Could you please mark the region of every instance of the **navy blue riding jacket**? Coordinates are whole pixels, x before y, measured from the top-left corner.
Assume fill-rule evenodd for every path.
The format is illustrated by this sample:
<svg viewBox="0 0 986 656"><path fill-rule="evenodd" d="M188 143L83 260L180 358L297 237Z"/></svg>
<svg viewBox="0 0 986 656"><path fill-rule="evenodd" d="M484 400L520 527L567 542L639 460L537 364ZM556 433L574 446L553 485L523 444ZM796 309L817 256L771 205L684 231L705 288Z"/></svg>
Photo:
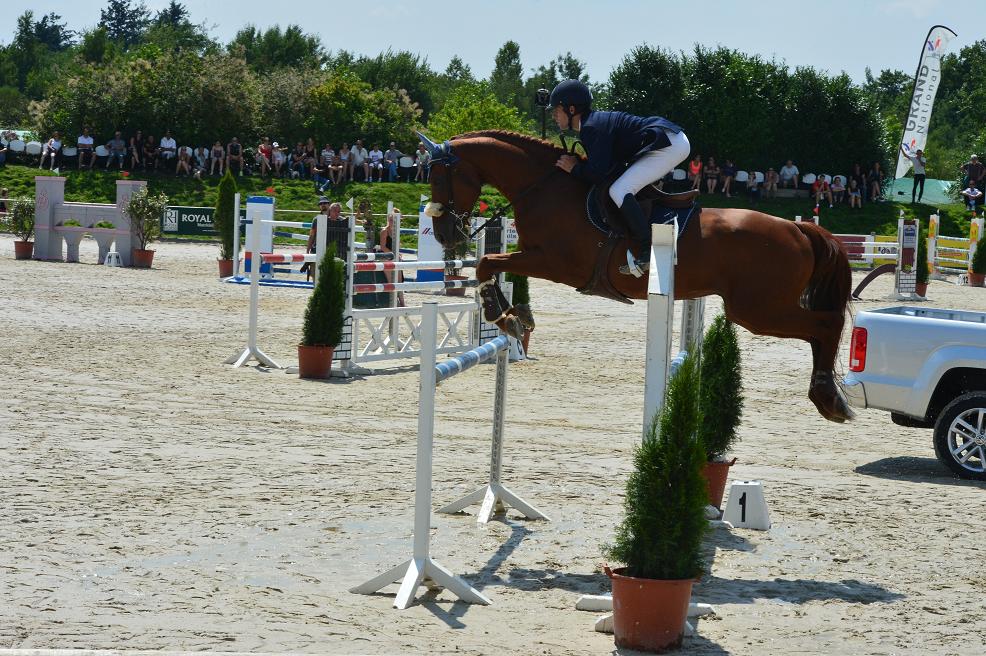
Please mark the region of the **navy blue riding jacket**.
<svg viewBox="0 0 986 656"><path fill-rule="evenodd" d="M582 120L579 137L587 154L587 161L580 162L572 169L572 174L593 183L600 182L617 167L625 167L644 153L669 146L670 142L664 130L679 133L683 131L680 126L662 117L641 117L618 111L592 111Z"/></svg>

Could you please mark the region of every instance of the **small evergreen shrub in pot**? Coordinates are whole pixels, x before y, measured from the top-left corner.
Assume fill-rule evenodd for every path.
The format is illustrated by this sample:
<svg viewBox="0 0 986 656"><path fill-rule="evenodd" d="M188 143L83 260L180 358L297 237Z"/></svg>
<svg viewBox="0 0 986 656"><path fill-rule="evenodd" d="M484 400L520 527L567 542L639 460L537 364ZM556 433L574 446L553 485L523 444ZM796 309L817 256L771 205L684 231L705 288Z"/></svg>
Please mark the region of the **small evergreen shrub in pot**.
<svg viewBox="0 0 986 656"><path fill-rule="evenodd" d="M220 254L218 260L220 278L226 278L232 276L233 266L234 239L238 239L240 235L234 235L234 215L235 195L237 191L237 184L231 172L228 167L220 182L218 189L218 198L213 217L214 226L220 237Z"/></svg>
<svg viewBox="0 0 986 656"><path fill-rule="evenodd" d="M318 269L318 279L305 311L302 340L298 346L299 360L299 378L324 379L330 376L334 350L342 339L345 308L344 289L345 273L343 261L326 256Z"/></svg>
<svg viewBox="0 0 986 656"><path fill-rule="evenodd" d="M916 272L916 293L918 296L925 297L927 293L928 283L930 275L928 259L927 243L928 237L927 230L922 230L919 236L917 247L915 268Z"/></svg>
<svg viewBox="0 0 986 656"><path fill-rule="evenodd" d="M624 505L625 516L617 531L613 545L607 548L607 556L626 565L622 568L606 571L612 581L615 640L617 647L651 651L663 651L680 645L693 583L702 573L701 544L708 524L703 513L708 500L701 469L706 461L705 451L697 436L700 421L699 396L700 388L697 362L690 355L669 382L663 410L652 426L648 437L634 452L634 468L627 481Z"/></svg>
<svg viewBox="0 0 986 656"><path fill-rule="evenodd" d="M721 313L713 321L704 338L700 371L700 398L701 420L699 436L706 453L706 464L702 472L707 481L710 504L720 508L730 465L735 464L735 459L729 460L725 457L738 438L737 430L742 414L743 401L741 387L740 351L735 326Z"/></svg>
<svg viewBox="0 0 986 656"><path fill-rule="evenodd" d="M970 264L969 285L977 287L983 287L986 280L986 238L981 236Z"/></svg>

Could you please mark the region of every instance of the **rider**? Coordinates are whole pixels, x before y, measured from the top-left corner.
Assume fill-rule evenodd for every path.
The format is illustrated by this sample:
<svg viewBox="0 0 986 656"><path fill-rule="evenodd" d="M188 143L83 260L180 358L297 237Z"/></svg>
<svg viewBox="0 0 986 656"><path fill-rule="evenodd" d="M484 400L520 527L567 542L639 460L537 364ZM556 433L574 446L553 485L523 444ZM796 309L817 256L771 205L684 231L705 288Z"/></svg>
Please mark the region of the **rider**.
<svg viewBox="0 0 986 656"><path fill-rule="evenodd" d="M628 271L639 278L649 266L648 252L650 242L649 221L636 199L636 194L647 185L658 181L689 157L690 144L681 127L663 117L640 117L620 111L593 111L591 90L580 80L567 80L558 84L551 93L549 102L553 110L553 117L561 130L576 130L586 153L587 160L568 154L562 155L557 162L558 167L592 183L600 182L617 169L623 171L609 189L610 197L619 208L630 230L631 247L627 252Z"/></svg>

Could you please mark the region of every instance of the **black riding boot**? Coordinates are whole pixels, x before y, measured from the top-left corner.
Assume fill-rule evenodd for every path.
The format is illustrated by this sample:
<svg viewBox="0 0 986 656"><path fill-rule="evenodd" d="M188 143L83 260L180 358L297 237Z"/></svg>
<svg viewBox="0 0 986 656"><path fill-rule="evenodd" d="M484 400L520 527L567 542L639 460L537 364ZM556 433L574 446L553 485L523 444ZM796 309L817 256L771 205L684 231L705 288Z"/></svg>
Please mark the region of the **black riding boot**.
<svg viewBox="0 0 986 656"><path fill-rule="evenodd" d="M624 197L621 208L621 214L629 229L631 245L627 252L628 272L639 278L649 267L648 246L650 242L650 222L644 213L637 200L633 194L628 193Z"/></svg>

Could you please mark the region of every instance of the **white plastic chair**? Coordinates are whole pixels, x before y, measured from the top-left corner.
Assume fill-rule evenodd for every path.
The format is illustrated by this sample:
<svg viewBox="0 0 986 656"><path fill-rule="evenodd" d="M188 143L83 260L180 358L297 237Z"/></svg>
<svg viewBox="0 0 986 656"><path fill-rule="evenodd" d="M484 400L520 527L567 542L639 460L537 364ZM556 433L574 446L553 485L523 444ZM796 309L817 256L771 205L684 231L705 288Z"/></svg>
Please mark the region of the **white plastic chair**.
<svg viewBox="0 0 986 656"><path fill-rule="evenodd" d="M742 170L737 172L734 178L736 182L747 182L749 178L748 172Z"/></svg>
<svg viewBox="0 0 986 656"><path fill-rule="evenodd" d="M42 143L35 141L31 141L26 144L25 149L25 153L28 155L40 155L42 151Z"/></svg>
<svg viewBox="0 0 986 656"><path fill-rule="evenodd" d="M24 141L20 140L11 140L8 145L9 150L14 153L24 153L26 145Z"/></svg>
<svg viewBox="0 0 986 656"><path fill-rule="evenodd" d="M75 147L67 146L62 148L62 157L73 157L77 156L77 148Z"/></svg>
<svg viewBox="0 0 986 656"><path fill-rule="evenodd" d="M759 171L755 172L755 181L759 183L761 183L765 181L765 176L763 172Z"/></svg>
<svg viewBox="0 0 986 656"><path fill-rule="evenodd" d="M816 180L816 175L811 173L807 173L802 177L801 182L806 185L812 185Z"/></svg>
<svg viewBox="0 0 986 656"><path fill-rule="evenodd" d="M96 157L106 157L110 154L107 149L104 145L98 145L94 150Z"/></svg>
<svg viewBox="0 0 986 656"><path fill-rule="evenodd" d="M686 179L687 177L685 170L681 169L674 169L672 173L673 179L675 181L681 181Z"/></svg>

